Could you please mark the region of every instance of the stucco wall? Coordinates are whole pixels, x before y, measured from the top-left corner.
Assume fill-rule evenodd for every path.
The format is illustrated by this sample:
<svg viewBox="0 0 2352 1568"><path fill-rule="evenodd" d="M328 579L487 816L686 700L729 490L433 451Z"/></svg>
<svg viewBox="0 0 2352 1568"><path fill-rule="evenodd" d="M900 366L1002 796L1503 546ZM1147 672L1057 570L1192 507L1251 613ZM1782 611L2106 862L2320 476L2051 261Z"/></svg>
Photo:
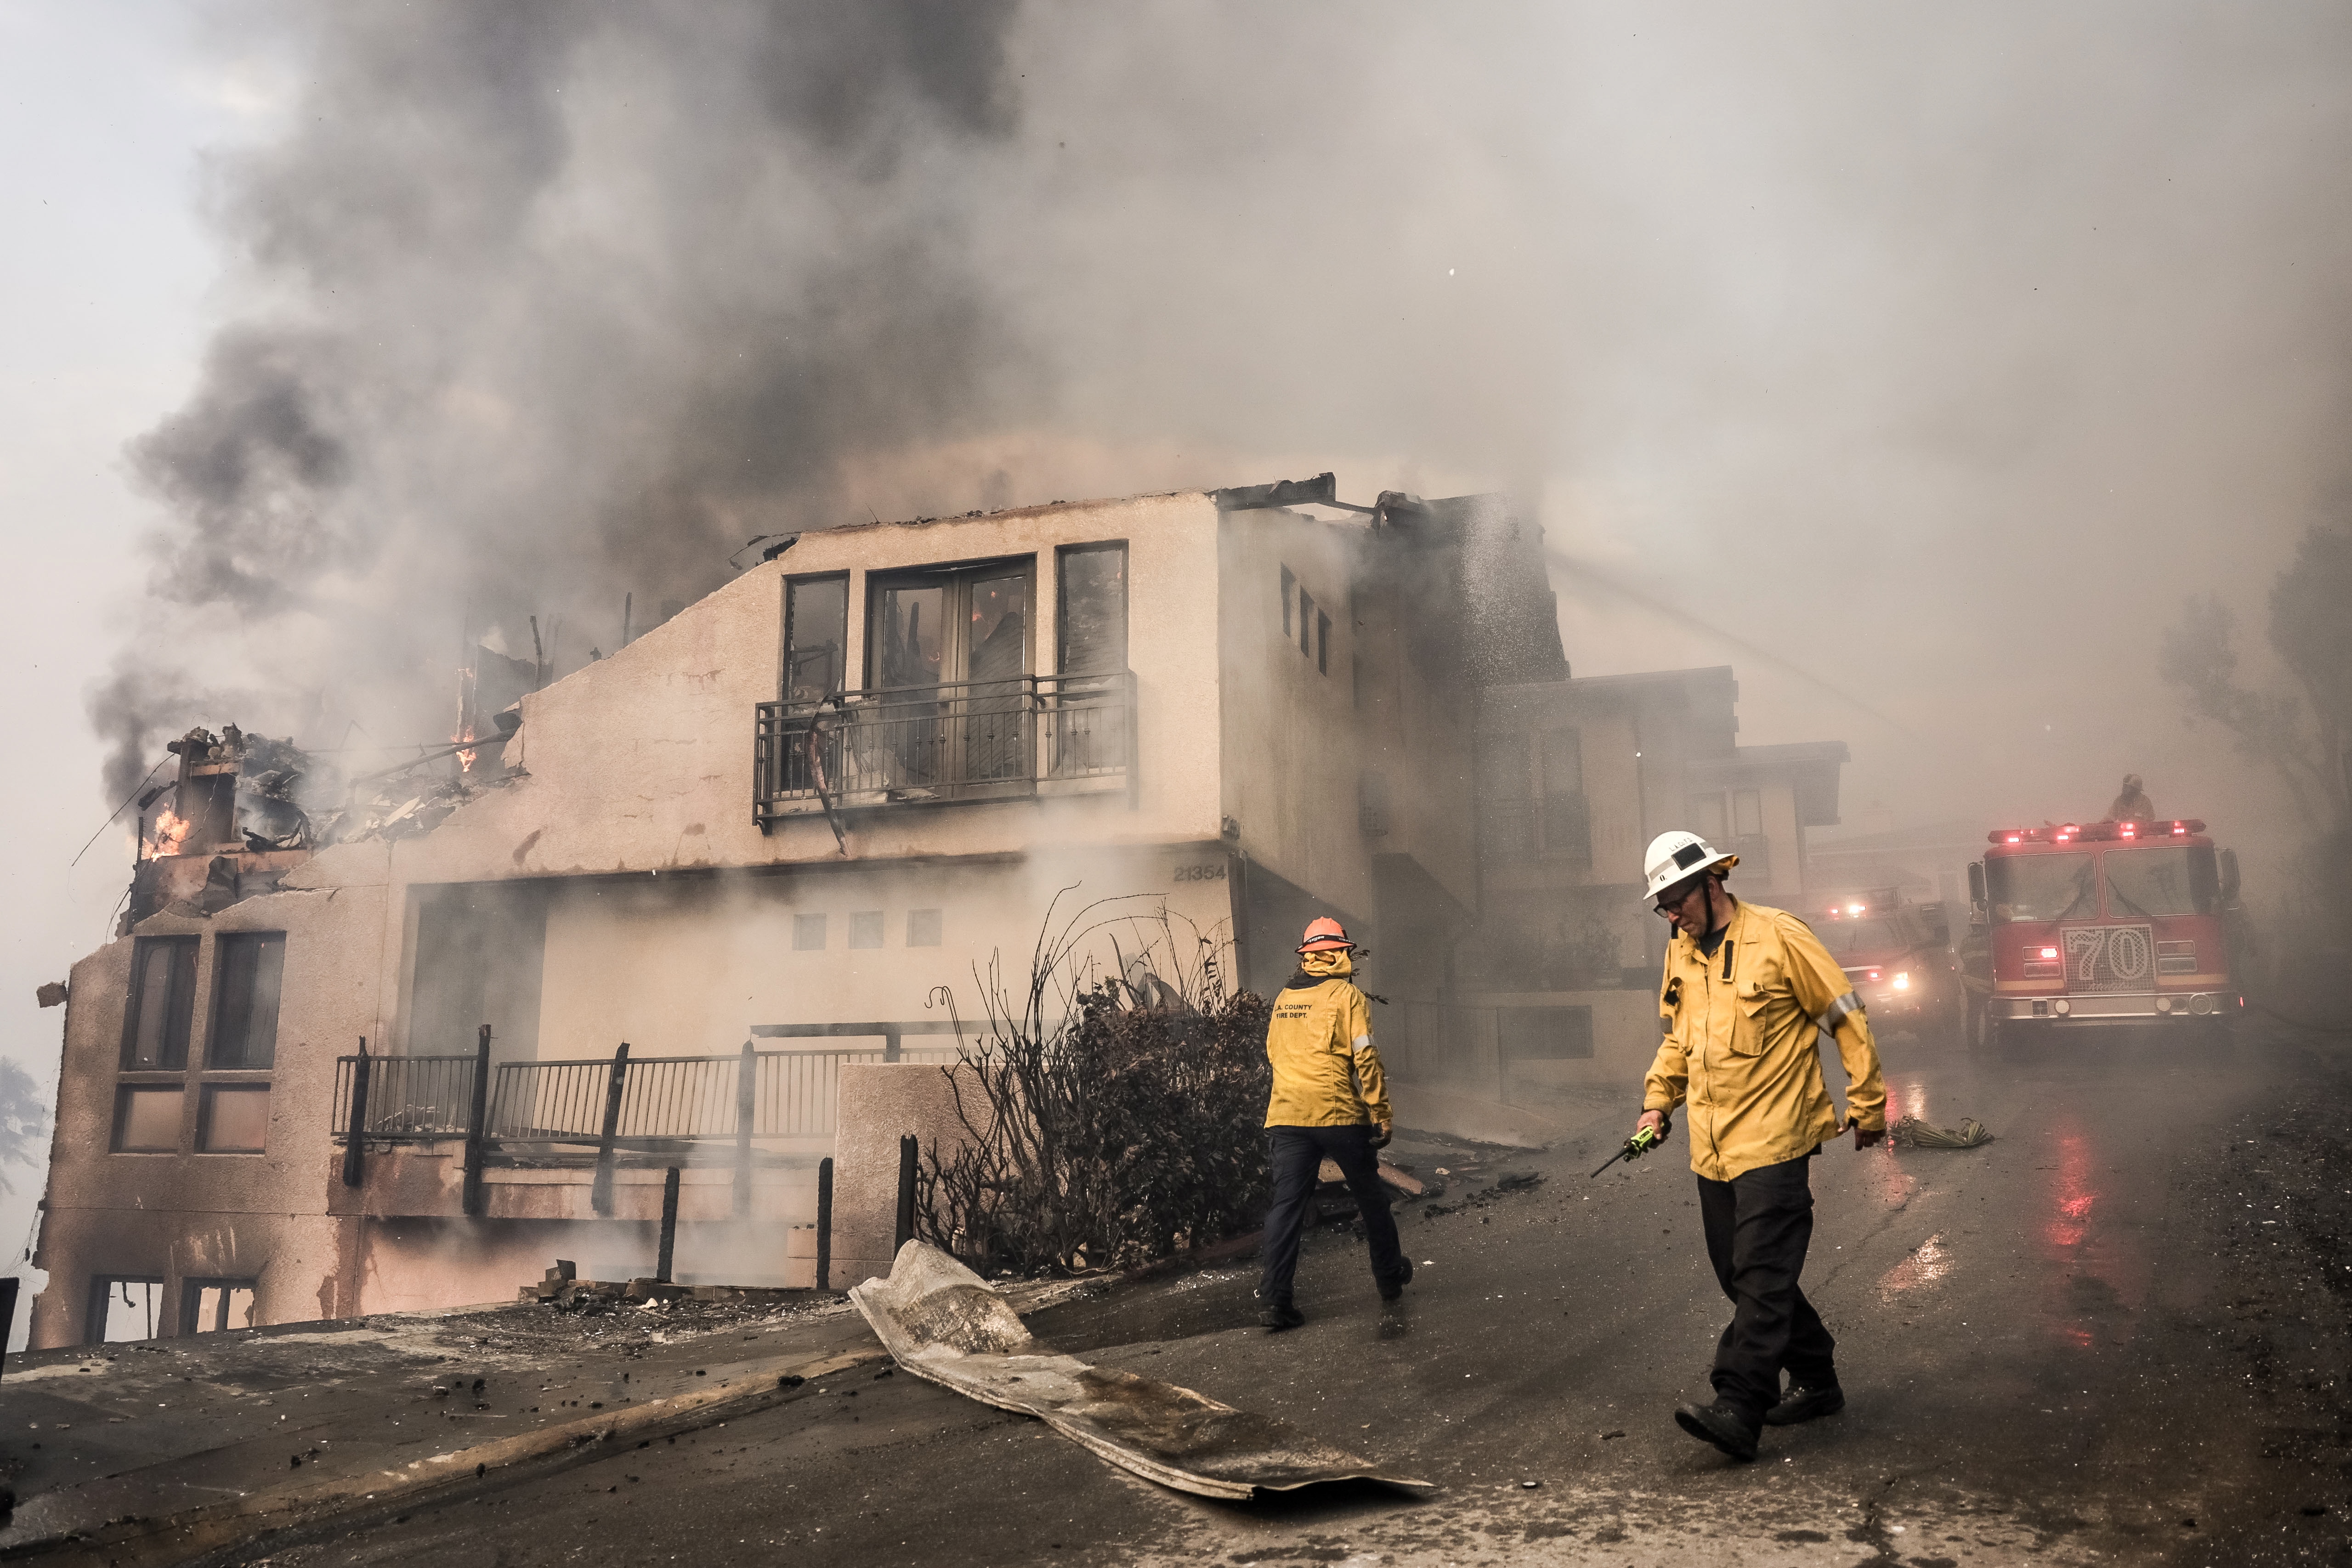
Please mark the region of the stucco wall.
<svg viewBox="0 0 2352 1568"><path fill-rule="evenodd" d="M384 906L383 889L362 885L325 892L287 892L245 900L209 920L158 914L141 925L141 935L201 936L179 1153L110 1154L133 939L118 939L76 965L72 972L39 1264L52 1276L31 1316L36 1346L79 1341L90 1275L152 1274L166 1276L165 1315L176 1322L179 1278L257 1277L257 1322L313 1318L332 1308L339 1260L321 1173L329 1166L334 1061L365 1035L380 1041ZM267 1072L212 1072L204 1067L211 1039L218 937L236 932L286 932L284 980L274 1066ZM202 1085L266 1081L270 1084L270 1120L262 1154L194 1153ZM142 1218L166 1203L176 1218L167 1226Z"/></svg>

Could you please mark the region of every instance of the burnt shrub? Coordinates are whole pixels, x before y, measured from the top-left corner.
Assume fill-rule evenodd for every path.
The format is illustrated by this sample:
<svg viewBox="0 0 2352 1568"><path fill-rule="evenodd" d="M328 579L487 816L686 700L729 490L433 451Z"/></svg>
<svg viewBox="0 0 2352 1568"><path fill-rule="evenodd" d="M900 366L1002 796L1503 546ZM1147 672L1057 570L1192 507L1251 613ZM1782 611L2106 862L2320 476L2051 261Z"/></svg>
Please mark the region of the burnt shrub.
<svg viewBox="0 0 2352 1568"><path fill-rule="evenodd" d="M1218 944L1192 936L1187 965L1164 915L1152 950L1160 966L1128 958L1117 978L1082 972L1074 955L1094 931L1083 912L1056 936L1041 932L1024 997L1010 997L994 965L981 987L990 1015L982 1039L959 1045L959 1065L948 1069L968 1139L960 1148L926 1150L918 1176L918 1232L984 1272L1028 1273L1132 1266L1255 1228L1271 1195L1262 1129L1271 1083L1265 1049L1268 1005L1253 993L1225 994Z"/></svg>

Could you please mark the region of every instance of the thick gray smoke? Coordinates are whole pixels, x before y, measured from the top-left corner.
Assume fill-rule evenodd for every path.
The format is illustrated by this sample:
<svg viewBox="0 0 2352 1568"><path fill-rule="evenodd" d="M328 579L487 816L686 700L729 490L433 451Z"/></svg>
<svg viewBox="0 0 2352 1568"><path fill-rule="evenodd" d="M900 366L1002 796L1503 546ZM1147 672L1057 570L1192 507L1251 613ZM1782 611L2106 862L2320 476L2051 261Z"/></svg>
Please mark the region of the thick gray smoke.
<svg viewBox="0 0 2352 1568"><path fill-rule="evenodd" d="M1585 674L1727 662L1741 667L1743 740L1848 739L1848 818L2037 820L2097 811L2127 769L2145 773L2158 806L2250 828L2267 800L2158 677L2158 644L2189 593L2216 591L2251 618L2303 529L2347 492L2340 437L2352 348L2352 100L2342 92L2352 17L2323 5L1942 8L1362 5L768 3L291 5L231 12L222 47L284 54L301 85L269 137L221 159L211 185L234 307L189 401L133 446L134 467L169 507L126 675L97 705L127 790L163 730L203 716L330 744L446 735L460 630L494 628L520 653L536 613L563 669L618 639L624 592L643 623L720 580L730 551L766 530L1338 469L1349 492L1511 487L1541 497L1553 546L1605 570L1557 573L1570 656ZM155 699L170 682L271 694L267 713ZM1612 577L1739 640L1715 642L1609 588ZM1820 674L1811 685L1737 650L1746 644Z"/></svg>
<svg viewBox="0 0 2352 1568"><path fill-rule="evenodd" d="M887 0L878 4L447 4L275 8L241 14L240 26L295 45L303 83L281 140L230 160L218 172L217 215L260 302L219 333L187 404L131 445L134 470L171 508L151 587L156 600L215 616L157 614L92 711L116 748L108 784L127 790L147 767L157 737L217 706L173 689L228 622L277 646L262 679L302 668L309 679L246 721L268 727L358 716L368 734L450 722L446 672L466 626L527 650L526 616L539 616L561 668L618 643L624 593L635 595L637 629L723 580L728 555L753 533L841 520L840 463L855 454L939 440L968 426L1021 361L975 282L962 187L1016 121L1017 91L1005 60L1006 0Z"/></svg>

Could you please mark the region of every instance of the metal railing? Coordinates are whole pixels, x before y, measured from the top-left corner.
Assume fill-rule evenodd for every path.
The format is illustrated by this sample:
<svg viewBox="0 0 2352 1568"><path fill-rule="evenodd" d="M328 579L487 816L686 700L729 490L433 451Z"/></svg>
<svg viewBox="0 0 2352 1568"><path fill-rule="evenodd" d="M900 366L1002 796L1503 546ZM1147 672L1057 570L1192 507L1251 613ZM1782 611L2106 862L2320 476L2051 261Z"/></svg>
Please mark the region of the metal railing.
<svg viewBox="0 0 2352 1568"><path fill-rule="evenodd" d="M726 1141L740 1135L741 1054L721 1056L630 1059L619 1069L621 1089L613 1142L624 1148L688 1140ZM615 1066L610 1059L505 1063L496 1067L487 1135L500 1142L600 1143ZM761 1139L822 1139L835 1134L839 1071L845 1064L892 1061L949 1064L958 1058L953 1045L908 1048L887 1058L882 1049L809 1048L753 1052L750 1136Z"/></svg>
<svg viewBox="0 0 2352 1568"><path fill-rule="evenodd" d="M391 1142L436 1140L467 1135L476 1063L475 1053L462 1055L378 1056L368 1058L369 1080L362 1135L367 1139ZM331 1133L340 1139L351 1133L351 1111L359 1057L338 1058Z"/></svg>
<svg viewBox="0 0 2352 1568"><path fill-rule="evenodd" d="M465 1146L463 1213L487 1212L483 1171L488 1163L566 1164L580 1158L569 1150L593 1151L593 1211L607 1218L614 1212L614 1174L620 1156L677 1164L723 1164L715 1147L732 1144L735 1214L749 1214L754 1166L804 1158L810 1151L773 1145L827 1142L835 1133L840 1069L856 1062L953 1064L961 1054L953 1040L905 1048L903 1036L934 1037L956 1032L950 1019L753 1026L753 1040L730 1056L633 1058L625 1042L608 1059L490 1062L492 1030L484 1024L471 1057L373 1057L362 1054L339 1058L332 1116L334 1139L344 1145L342 1180L347 1187L364 1186L366 1146L385 1142L462 1139ZM753 1041L761 1037L878 1039L880 1047L812 1045L759 1051Z"/></svg>
<svg viewBox="0 0 2352 1568"><path fill-rule="evenodd" d="M763 829L783 817L843 807L990 799L1133 788L1136 693L1131 671L1084 675L1027 675L1002 680L843 693L820 702L772 702L758 704L755 734L755 819Z"/></svg>

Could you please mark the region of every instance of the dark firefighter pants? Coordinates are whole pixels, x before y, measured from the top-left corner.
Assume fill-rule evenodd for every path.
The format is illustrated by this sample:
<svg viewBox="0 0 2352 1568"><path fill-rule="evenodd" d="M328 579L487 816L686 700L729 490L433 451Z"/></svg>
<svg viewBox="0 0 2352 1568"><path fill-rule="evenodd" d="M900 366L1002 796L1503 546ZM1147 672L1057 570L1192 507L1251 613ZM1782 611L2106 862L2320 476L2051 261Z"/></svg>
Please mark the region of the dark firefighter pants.
<svg viewBox="0 0 2352 1568"><path fill-rule="evenodd" d="M1711 1379L1717 1397L1754 1423L1780 1398L1780 1374L1785 1368L1793 1383L1813 1388L1835 1385L1834 1342L1798 1285L1812 1228L1808 1157L1743 1172L1728 1183L1698 1177L1699 1200L1709 1258L1722 1289L1734 1304L1734 1316L1721 1337Z"/></svg>
<svg viewBox="0 0 2352 1568"><path fill-rule="evenodd" d="M1390 1202L1377 1173L1377 1161L1369 1124L1315 1127L1278 1126L1267 1128L1274 1194L1264 1231L1261 1300L1268 1304L1290 1303L1302 1233L1312 1214L1320 1163L1327 1155L1338 1165L1359 1207L1370 1249L1370 1265L1376 1283L1385 1283L1401 1272L1402 1253Z"/></svg>

